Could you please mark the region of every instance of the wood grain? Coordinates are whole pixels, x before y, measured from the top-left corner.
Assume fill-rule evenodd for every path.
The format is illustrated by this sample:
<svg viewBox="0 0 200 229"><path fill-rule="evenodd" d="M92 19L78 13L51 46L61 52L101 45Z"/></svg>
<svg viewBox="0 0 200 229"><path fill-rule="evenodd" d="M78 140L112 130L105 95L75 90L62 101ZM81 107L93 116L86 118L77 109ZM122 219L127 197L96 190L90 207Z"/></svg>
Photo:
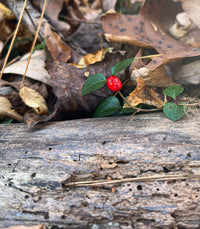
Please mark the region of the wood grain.
<svg viewBox="0 0 200 229"><path fill-rule="evenodd" d="M43 223L49 228L165 228L200 228L200 127L198 115L185 117L177 122L172 122L159 113L142 115L95 119L87 119L48 123L40 126L33 132L28 132L25 124L0 125L0 228L17 225L34 225Z"/></svg>

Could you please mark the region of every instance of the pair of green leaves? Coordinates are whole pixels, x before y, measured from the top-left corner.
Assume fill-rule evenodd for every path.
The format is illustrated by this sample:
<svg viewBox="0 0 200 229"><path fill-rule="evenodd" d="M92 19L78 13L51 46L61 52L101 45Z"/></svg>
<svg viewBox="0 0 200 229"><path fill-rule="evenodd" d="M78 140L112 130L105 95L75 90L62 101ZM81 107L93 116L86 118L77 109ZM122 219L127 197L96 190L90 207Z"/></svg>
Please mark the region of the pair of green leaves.
<svg viewBox="0 0 200 229"><path fill-rule="evenodd" d="M173 121L176 121L180 119L186 112L186 106L179 104L179 105L169 102L171 103L166 103L163 108L163 112L167 118L168 118ZM170 87L169 87L164 90L163 93L167 96L172 97L170 98L176 99L177 96L183 92L184 88L175 85Z"/></svg>
<svg viewBox="0 0 200 229"><path fill-rule="evenodd" d="M101 73L97 73L93 75L88 77L88 78L85 82L82 89L81 94L81 95L85 95L91 92L101 88L106 84L106 77ZM126 59L120 62L119 62L112 67L111 70L112 75L115 75L120 72L131 64L134 60L134 58L129 58L131 59Z"/></svg>

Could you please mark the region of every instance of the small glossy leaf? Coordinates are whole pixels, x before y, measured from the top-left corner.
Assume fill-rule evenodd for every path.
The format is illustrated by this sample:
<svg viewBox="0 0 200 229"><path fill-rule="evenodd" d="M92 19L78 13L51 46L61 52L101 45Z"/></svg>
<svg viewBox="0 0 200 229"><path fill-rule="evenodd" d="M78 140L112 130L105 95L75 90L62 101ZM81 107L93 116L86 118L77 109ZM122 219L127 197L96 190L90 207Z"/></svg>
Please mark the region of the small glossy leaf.
<svg viewBox="0 0 200 229"><path fill-rule="evenodd" d="M85 95L102 87L106 84L106 80L105 76L101 73L98 73L88 77L84 84L82 88L81 95Z"/></svg>
<svg viewBox="0 0 200 229"><path fill-rule="evenodd" d="M97 108L93 116L94 118L97 117L102 117L109 116L115 113L121 109L121 105L119 100L117 100L119 99L113 96L112 96L107 98L102 102L101 102L99 106Z"/></svg>
<svg viewBox="0 0 200 229"><path fill-rule="evenodd" d="M171 86L165 89L164 89L163 93L168 96L174 99L180 94L184 91L184 88L180 87L181 86L173 85L175 86Z"/></svg>
<svg viewBox="0 0 200 229"><path fill-rule="evenodd" d="M111 73L114 75L115 75L120 72L131 64L135 59L136 58L129 58L131 59L126 59L122 61L115 64L111 69Z"/></svg>
<svg viewBox="0 0 200 229"><path fill-rule="evenodd" d="M163 111L166 117L173 121L177 121L178 120L185 114L186 110L186 106L178 105L177 105L173 103L166 103L164 107L163 106Z"/></svg>

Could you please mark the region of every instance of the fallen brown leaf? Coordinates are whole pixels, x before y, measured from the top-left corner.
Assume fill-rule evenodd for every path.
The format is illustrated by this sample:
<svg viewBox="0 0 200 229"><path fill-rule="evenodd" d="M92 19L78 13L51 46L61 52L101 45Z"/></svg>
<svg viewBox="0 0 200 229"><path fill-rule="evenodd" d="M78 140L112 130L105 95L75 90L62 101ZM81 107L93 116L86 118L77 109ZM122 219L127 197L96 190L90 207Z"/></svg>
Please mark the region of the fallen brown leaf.
<svg viewBox="0 0 200 229"><path fill-rule="evenodd" d="M134 91L131 92L128 97L127 100L130 104L131 105L134 107L140 104L145 104L157 107L158 108L162 108L164 104L164 101L158 97L160 95L153 90L145 85L145 83L142 77L139 78L137 78L137 86ZM126 102L123 107L124 108L130 108L130 107Z"/></svg>
<svg viewBox="0 0 200 229"><path fill-rule="evenodd" d="M71 58L71 52L69 46L68 46L62 42L60 36L51 30L51 28L49 24L47 22L45 25L44 32L46 39L47 37L46 45L53 59L56 60L66 62Z"/></svg>
<svg viewBox="0 0 200 229"><path fill-rule="evenodd" d="M79 65L75 65L76 67L80 67L82 68L86 67L91 64L93 64L97 62L102 61L103 55L104 57L105 48L101 49L103 50L99 50L94 53L89 53L85 56L82 57L78 64Z"/></svg>
<svg viewBox="0 0 200 229"><path fill-rule="evenodd" d="M45 99L36 91L30 88L26 87L22 87L19 92L19 94L22 99L26 105L34 109L36 113L41 114L47 114L48 110L48 108Z"/></svg>
<svg viewBox="0 0 200 229"><path fill-rule="evenodd" d="M148 64L148 68L152 70L160 66L161 65L176 61L179 59L189 57L196 56L200 55L200 49L192 47L193 46L178 41L168 34L168 30L173 23L177 13L181 12L182 10L180 2L175 3L175 2L167 0L162 2L158 0L146 0L138 15L125 15L118 13L114 12L109 12L102 16L101 19L102 25L105 32L105 36L108 41L114 41L122 43L127 43L136 46L156 49L157 52L164 55L155 58ZM199 36L195 36L195 42L199 42L200 39L200 30L196 31Z"/></svg>
<svg viewBox="0 0 200 229"><path fill-rule="evenodd" d="M32 56L30 61L28 71L27 69L26 77L42 82L48 85L50 84L50 77L45 67L45 62L46 56L44 50L37 50ZM12 64L5 68L4 73L4 74L9 73L21 75L23 75L26 66L29 53L25 55L24 55L20 60Z"/></svg>
<svg viewBox="0 0 200 229"><path fill-rule="evenodd" d="M23 116L22 116L19 114L14 110L13 111L12 105L9 100L5 97L0 96L0 119L8 118L6 117L12 118L20 122L23 122L24 121Z"/></svg>

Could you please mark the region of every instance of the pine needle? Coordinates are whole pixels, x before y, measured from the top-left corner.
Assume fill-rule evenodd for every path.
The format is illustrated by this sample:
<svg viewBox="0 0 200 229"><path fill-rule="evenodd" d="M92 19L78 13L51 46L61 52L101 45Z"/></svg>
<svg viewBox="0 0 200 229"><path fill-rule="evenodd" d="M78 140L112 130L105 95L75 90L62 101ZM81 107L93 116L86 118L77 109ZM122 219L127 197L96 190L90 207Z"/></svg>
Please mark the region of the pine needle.
<svg viewBox="0 0 200 229"><path fill-rule="evenodd" d="M42 11L39 23L37 29L34 39L31 49L29 57L27 63L24 74L22 80L20 88L22 88L24 83L24 81L28 68L31 58L33 52L37 39L39 32L42 22L42 21L46 7L47 3L47 0L45 0Z"/></svg>
<svg viewBox="0 0 200 229"><path fill-rule="evenodd" d="M19 30L19 29L23 16L27 2L27 0L25 0L23 8L21 12L21 14L16 28L11 42L9 49L4 62L1 72L0 79L1 79L5 68L9 58L11 52L16 38L17 34Z"/></svg>

